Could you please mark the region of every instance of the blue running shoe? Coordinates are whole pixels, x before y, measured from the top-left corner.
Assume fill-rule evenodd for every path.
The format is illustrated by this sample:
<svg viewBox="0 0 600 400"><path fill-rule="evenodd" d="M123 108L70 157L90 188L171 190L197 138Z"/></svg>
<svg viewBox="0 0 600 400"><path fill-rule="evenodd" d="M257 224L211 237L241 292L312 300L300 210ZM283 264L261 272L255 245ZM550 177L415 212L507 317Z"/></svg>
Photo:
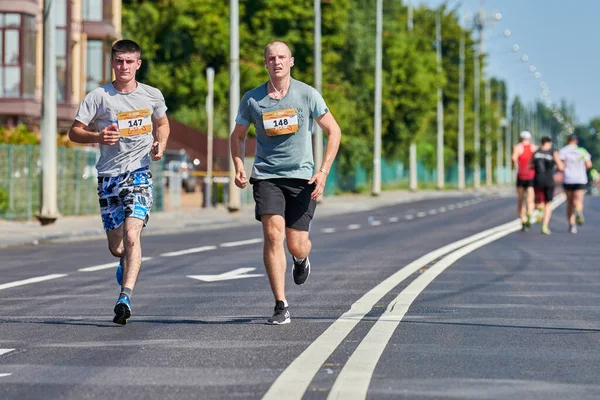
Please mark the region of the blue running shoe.
<svg viewBox="0 0 600 400"><path fill-rule="evenodd" d="M127 319L131 318L131 309L129 297L125 294L121 294L115 306L114 310L115 316L113 322L117 324L124 325L127 323Z"/></svg>
<svg viewBox="0 0 600 400"><path fill-rule="evenodd" d="M123 259L121 258L119 262L119 264L116 271L116 280L119 285L122 286L123 272Z"/></svg>

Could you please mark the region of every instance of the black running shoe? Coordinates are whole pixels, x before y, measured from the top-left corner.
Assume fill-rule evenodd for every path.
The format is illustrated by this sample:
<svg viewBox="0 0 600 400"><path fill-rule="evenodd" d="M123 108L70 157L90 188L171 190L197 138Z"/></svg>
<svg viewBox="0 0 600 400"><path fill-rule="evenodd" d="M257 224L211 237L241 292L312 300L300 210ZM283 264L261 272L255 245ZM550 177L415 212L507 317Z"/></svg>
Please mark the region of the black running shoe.
<svg viewBox="0 0 600 400"><path fill-rule="evenodd" d="M131 310L130 301L128 296L124 294L121 294L115 306L114 310L115 316L112 322L122 325L126 325L127 321L131 316Z"/></svg>
<svg viewBox="0 0 600 400"><path fill-rule="evenodd" d="M309 276L310 272L310 262L307 256L301 263L293 255L293 265L292 270L294 282L298 285L303 285Z"/></svg>
<svg viewBox="0 0 600 400"><path fill-rule="evenodd" d="M267 324L276 325L288 324L291 322L289 310L285 305L283 301L278 300L276 303L273 316L267 320Z"/></svg>

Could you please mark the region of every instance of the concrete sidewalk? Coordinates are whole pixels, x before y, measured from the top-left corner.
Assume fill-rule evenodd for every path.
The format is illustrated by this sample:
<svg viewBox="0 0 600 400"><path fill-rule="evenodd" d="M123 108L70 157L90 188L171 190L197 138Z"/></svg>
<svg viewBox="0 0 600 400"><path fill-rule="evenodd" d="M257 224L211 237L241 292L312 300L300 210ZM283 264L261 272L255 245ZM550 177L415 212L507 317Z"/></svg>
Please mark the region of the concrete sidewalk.
<svg viewBox="0 0 600 400"><path fill-rule="evenodd" d="M37 220L19 222L0 220L0 248L25 245L35 245L45 241L64 239L91 238L105 238L99 213L86 216L75 216L61 217L53 225L41 226ZM144 231L144 235L150 235L176 233L188 231L198 231L228 226L257 223L254 218L254 204L245 205L237 212L231 213L223 206L204 209L200 208L189 211L169 211L152 213L147 227ZM463 192L457 191L440 191L426 190L415 192L404 190L383 192L380 196L375 197L367 194L348 194L327 197L317 208L317 218L321 216L363 211L385 206L442 197L457 197L479 195L485 196L511 193L507 187L484 188L476 192L472 190Z"/></svg>

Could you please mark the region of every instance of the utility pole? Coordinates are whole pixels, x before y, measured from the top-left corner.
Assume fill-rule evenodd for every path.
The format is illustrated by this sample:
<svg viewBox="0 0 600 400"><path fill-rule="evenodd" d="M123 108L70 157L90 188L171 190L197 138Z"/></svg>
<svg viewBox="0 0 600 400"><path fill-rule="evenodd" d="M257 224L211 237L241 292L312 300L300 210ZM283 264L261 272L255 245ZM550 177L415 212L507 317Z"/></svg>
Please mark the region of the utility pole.
<svg viewBox="0 0 600 400"><path fill-rule="evenodd" d="M437 189L441 191L444 187L444 128L443 121L444 117L443 100L443 90L441 86L439 86L437 94L438 99L437 104ZM441 27L441 10L438 10L436 14L436 48L437 68L438 76L442 75L442 50Z"/></svg>
<svg viewBox="0 0 600 400"><path fill-rule="evenodd" d="M492 185L493 174L492 173L492 154L491 156L492 147L491 134L492 136L491 127L491 121L492 117L491 108L491 96L490 79L486 79L485 83L486 123L485 153L485 166L486 186Z"/></svg>
<svg viewBox="0 0 600 400"><path fill-rule="evenodd" d="M463 28L461 31L459 53L459 94L458 125L458 190L465 190L464 140L465 110L465 95L464 91L465 87L465 32Z"/></svg>
<svg viewBox="0 0 600 400"><path fill-rule="evenodd" d="M505 183L509 184L512 183L512 171L511 148L512 148L511 143L511 135L512 137L511 131L512 121L508 117L508 110L509 109L505 108L505 121L504 125L505 133L505 167L506 175Z"/></svg>
<svg viewBox="0 0 600 400"><path fill-rule="evenodd" d="M412 192L418 190L417 160L417 147L413 136L413 139L410 144L409 151L409 187ZM410 33L413 28L413 8L412 1L408 0L408 9L407 29Z"/></svg>
<svg viewBox="0 0 600 400"><path fill-rule="evenodd" d="M321 45L321 0L314 0L314 79L315 89L320 93L322 93L322 61L321 54L322 56ZM314 153L315 170L316 169L320 168L323 160L323 133L321 128L318 123L314 123L313 126L315 155ZM324 197L325 193L324 191L320 197L320 201Z"/></svg>
<svg viewBox="0 0 600 400"><path fill-rule="evenodd" d="M503 105L502 85L499 81L496 94L498 113L498 120L496 132L496 139L497 161L496 165L497 171L497 183L502 184L504 183L503 158L504 151L503 146L503 142L502 127L505 117L502 112L503 110L502 103Z"/></svg>
<svg viewBox="0 0 600 400"><path fill-rule="evenodd" d="M474 28L479 32L478 39L478 43L474 52L474 112L475 116L474 127L474 188L480 188L480 108L480 55L483 50L483 20L480 10L475 14L474 21Z"/></svg>
<svg viewBox="0 0 600 400"><path fill-rule="evenodd" d="M374 122L374 145L373 168L372 196L379 196L381 193L381 153L382 148L381 137L382 123L381 119L382 103L382 31L383 19L382 0L377 0L376 36L376 60L375 83L375 99Z"/></svg>
<svg viewBox="0 0 600 400"><path fill-rule="evenodd" d="M56 138L57 130L56 63L55 48L55 0L44 0L44 10L43 69L43 93L41 127L41 177L42 181L40 209L36 215L42 226L54 223L59 216L57 205L57 142Z"/></svg>
<svg viewBox="0 0 600 400"><path fill-rule="evenodd" d="M203 206L204 208L211 207L212 203L213 161L213 140L214 94L214 80L215 72L213 68L209 67L206 71L208 91L206 102L207 124L207 172L204 181L204 189Z"/></svg>
<svg viewBox="0 0 600 400"><path fill-rule="evenodd" d="M240 86L239 63L239 5L238 0L230 0L230 81L229 104L229 134L232 133L235 127L235 120L240 100ZM238 211L241 206L241 196L240 189L235 186L235 168L232 157L230 155L229 160L228 211L233 212ZM242 147L242 159L244 159L245 149ZM229 140L229 154L231 154L231 145Z"/></svg>

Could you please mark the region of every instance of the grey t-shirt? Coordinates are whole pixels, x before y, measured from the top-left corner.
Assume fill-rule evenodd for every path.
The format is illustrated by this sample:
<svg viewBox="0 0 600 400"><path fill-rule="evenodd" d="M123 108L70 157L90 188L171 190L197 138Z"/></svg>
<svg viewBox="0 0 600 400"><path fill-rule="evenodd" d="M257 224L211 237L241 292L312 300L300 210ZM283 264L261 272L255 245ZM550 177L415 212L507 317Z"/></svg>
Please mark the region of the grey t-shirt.
<svg viewBox="0 0 600 400"><path fill-rule="evenodd" d="M267 83L245 93L242 99L236 120L237 124L248 126L253 122L256 129L257 144L252 175L253 179L293 178L310 180L314 173L314 166L311 137L313 120L327 113L328 109L322 97L318 91L310 86L291 78L289 90L282 99L273 99L268 96Z"/></svg>
<svg viewBox="0 0 600 400"><path fill-rule="evenodd" d="M585 165L586 161L591 160L591 156L586 149L575 144L571 144L562 148L559 153L559 158L565 162L565 166L563 174L563 184L588 184L587 169Z"/></svg>
<svg viewBox="0 0 600 400"><path fill-rule="evenodd" d="M153 136L153 129L151 117L160 118L164 116L167 109L162 93L158 89L138 82L137 88L129 93L118 92L110 82L92 91L86 95L80 106L75 119L76 120L99 131L112 124L118 124L122 137L113 145L100 145L101 154L96 166L99 176L116 176L123 173L132 171L149 165L151 161L149 152L154 141Z"/></svg>

